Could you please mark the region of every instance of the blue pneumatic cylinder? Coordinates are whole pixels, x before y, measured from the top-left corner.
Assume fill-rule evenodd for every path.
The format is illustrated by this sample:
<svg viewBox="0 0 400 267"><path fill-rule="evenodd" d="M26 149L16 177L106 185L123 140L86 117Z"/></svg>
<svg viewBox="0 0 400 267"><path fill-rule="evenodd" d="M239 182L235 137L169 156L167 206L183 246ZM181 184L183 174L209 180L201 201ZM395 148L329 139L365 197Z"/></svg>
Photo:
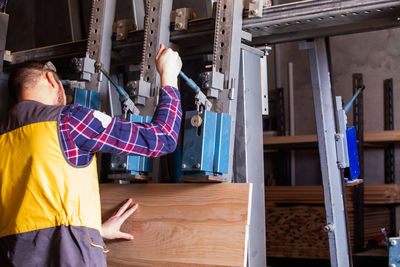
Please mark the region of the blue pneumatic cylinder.
<svg viewBox="0 0 400 267"><path fill-rule="evenodd" d="M194 90L196 94L200 92L200 89L198 85L191 79L187 76L181 71L180 71L179 75L183 78L190 88Z"/></svg>

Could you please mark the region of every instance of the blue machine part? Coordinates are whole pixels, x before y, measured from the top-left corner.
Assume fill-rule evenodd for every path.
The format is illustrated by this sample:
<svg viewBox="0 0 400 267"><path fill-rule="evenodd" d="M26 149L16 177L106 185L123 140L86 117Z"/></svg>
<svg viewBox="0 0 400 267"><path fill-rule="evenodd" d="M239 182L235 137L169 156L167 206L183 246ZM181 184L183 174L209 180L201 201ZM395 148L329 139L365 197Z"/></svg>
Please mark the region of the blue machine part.
<svg viewBox="0 0 400 267"><path fill-rule="evenodd" d="M392 267L400 267L400 238L398 237L390 237L389 240L389 266Z"/></svg>
<svg viewBox="0 0 400 267"><path fill-rule="evenodd" d="M148 157L140 156L127 156L127 164L126 169L132 174L142 174L147 173L152 171L153 167L153 159ZM140 123L150 123L152 119L152 117L148 116L142 116L130 114L130 120L131 122Z"/></svg>
<svg viewBox="0 0 400 267"><path fill-rule="evenodd" d="M350 127L347 127L346 132L348 151L349 158L350 172L350 180L355 180L359 177L360 173L359 163L358 152L356 134L356 130L354 126Z"/></svg>
<svg viewBox="0 0 400 267"><path fill-rule="evenodd" d="M185 173L185 175L212 175L217 176L228 172L230 136L231 122L231 116L227 114L204 111L202 114L197 111L188 111L185 116L184 131L184 137L182 161L182 169ZM200 127L192 126L191 122L193 116L202 116L202 123Z"/></svg>
<svg viewBox="0 0 400 267"><path fill-rule="evenodd" d="M93 109L99 110L100 100L100 96L99 92L86 90L85 89L75 88L74 103L77 104Z"/></svg>
<svg viewBox="0 0 400 267"><path fill-rule="evenodd" d="M204 172L208 175L212 175L213 171L216 131L217 114L210 111L205 111L201 114L197 111L188 111L185 116L184 129L183 161L182 161L183 171L189 171ZM191 125L191 117L202 114L202 123L200 127L195 127Z"/></svg>
<svg viewBox="0 0 400 267"><path fill-rule="evenodd" d="M229 155L230 138L231 124L231 116L220 112L217 116L216 139L215 146L214 165L214 169L213 169L215 173L228 173Z"/></svg>

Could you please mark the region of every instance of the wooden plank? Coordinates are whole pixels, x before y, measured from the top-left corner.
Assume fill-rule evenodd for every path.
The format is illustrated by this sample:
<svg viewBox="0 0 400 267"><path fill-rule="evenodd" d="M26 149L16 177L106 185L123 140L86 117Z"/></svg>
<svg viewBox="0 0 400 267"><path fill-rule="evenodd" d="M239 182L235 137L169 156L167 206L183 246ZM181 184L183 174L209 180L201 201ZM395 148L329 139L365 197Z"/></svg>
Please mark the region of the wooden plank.
<svg viewBox="0 0 400 267"><path fill-rule="evenodd" d="M266 205L269 206L279 204L324 204L324 198L322 186L265 186ZM365 185L364 190L364 204L367 205L394 204L400 204L400 187L395 184L380 184L378 185ZM348 203L348 207L352 207L353 195L353 187L346 187L346 198Z"/></svg>
<svg viewBox="0 0 400 267"><path fill-rule="evenodd" d="M247 242L246 238L248 229L251 191L251 184L225 184L131 184L127 185L109 184L101 184L100 189L102 208L102 218L108 218L125 199L132 197L139 205L138 210L122 225L122 230L133 234L135 238L131 241L112 241L106 243L110 251L108 255L108 266L244 266L246 261Z"/></svg>
<svg viewBox="0 0 400 267"><path fill-rule="evenodd" d="M376 142L396 142L400 141L400 131L396 130L392 130L390 131L384 131L370 132L366 132L364 138L364 142L371 142L369 143Z"/></svg>
<svg viewBox="0 0 400 267"><path fill-rule="evenodd" d="M300 135L296 136L263 136L263 145L277 145L292 144L315 143L317 142L317 135ZM400 130L393 130L391 131L387 131L365 132L364 135L364 142L369 143L373 143L396 142L400 141Z"/></svg>
<svg viewBox="0 0 400 267"><path fill-rule="evenodd" d="M291 144L310 143L316 143L317 141L317 136L315 135L298 135L296 136L264 136L263 139L263 144L266 145Z"/></svg>

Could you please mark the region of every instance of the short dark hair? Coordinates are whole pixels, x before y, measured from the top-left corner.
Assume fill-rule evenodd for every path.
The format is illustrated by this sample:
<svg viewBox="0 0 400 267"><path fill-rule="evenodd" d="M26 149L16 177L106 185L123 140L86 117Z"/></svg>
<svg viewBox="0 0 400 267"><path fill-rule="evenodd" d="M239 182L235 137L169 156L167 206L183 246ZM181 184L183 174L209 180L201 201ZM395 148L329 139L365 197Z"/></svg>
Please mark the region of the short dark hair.
<svg viewBox="0 0 400 267"><path fill-rule="evenodd" d="M28 85L36 83L38 79L43 72L47 72L49 71L53 72L56 80L60 80L59 79L55 71L46 67L47 64L45 63L34 61L29 61L15 67L11 69L8 81L9 94L13 100L17 102L22 93L24 88Z"/></svg>

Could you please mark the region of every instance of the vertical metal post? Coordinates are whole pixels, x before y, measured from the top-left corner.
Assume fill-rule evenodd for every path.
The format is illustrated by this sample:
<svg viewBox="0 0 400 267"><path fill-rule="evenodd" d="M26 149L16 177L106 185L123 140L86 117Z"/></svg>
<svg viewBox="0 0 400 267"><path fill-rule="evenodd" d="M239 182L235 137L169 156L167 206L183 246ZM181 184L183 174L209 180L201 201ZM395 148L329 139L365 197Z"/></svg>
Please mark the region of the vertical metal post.
<svg viewBox="0 0 400 267"><path fill-rule="evenodd" d="M310 67L314 102L321 168L323 183L327 225L325 228L328 232L330 252L331 266L349 267L351 260L351 253L349 249L348 240L347 225L345 213L345 203L343 197L343 181L340 170L337 165L337 159L335 143L336 124L335 121L335 108L333 96L331 89L329 68L325 41L322 37L312 42L306 42L301 44L302 48L308 49Z"/></svg>
<svg viewBox="0 0 400 267"><path fill-rule="evenodd" d="M384 82L384 130L394 130L394 122L393 91L393 79L386 79ZM395 155L394 144L388 144L385 148L385 184L395 184ZM390 211L390 236L396 236L396 208L391 206Z"/></svg>
<svg viewBox="0 0 400 267"><path fill-rule="evenodd" d="M386 79L384 82L384 130L394 130L394 120L393 97L393 79ZM394 167L395 169L394 160L394 144L389 144L385 149L385 183L390 184L395 183L395 174Z"/></svg>
<svg viewBox="0 0 400 267"><path fill-rule="evenodd" d="M87 52L89 57L94 60L102 62L104 68L108 73L110 71L112 40L112 27L114 20L116 4L116 0L93 0L91 22L89 31L88 46ZM108 110L108 96L107 79L102 79L100 74L93 75L90 83L86 89L97 91L100 93L100 110Z"/></svg>
<svg viewBox="0 0 400 267"><path fill-rule="evenodd" d="M235 174L239 177L245 178L245 182L249 183L253 183L253 191L251 203L248 249L248 263L250 267L266 266L265 219L264 175L262 116L262 64L266 64L266 58L260 50L243 45L239 56L241 60L238 93L236 124L236 134L241 137L235 140Z"/></svg>
<svg viewBox="0 0 400 267"><path fill-rule="evenodd" d="M278 177L281 177L278 181L278 185L291 185L291 168L289 158L290 160L290 151L282 150L278 150L277 154L278 168ZM280 136L284 136L286 133L286 126L284 98L284 92L283 88L277 88L278 96L279 97L278 102L279 103L277 124L278 134Z"/></svg>
<svg viewBox="0 0 400 267"><path fill-rule="evenodd" d="M354 252L359 252L363 250L364 246L364 184L360 184L353 187L354 198L353 202L354 206L354 219L353 223L354 227ZM360 178L363 179L364 177L364 132L363 109L363 96L361 93L356 99L353 105L353 122L356 129L357 138L358 144L358 151L360 171ZM353 75L353 88L352 90L354 95L360 87L364 86L363 79L363 74L357 73Z"/></svg>
<svg viewBox="0 0 400 267"><path fill-rule="evenodd" d="M360 171L360 177L363 178L364 176L364 136L363 103L363 94L360 94L356 99L353 104L353 123L356 128L358 145L358 152ZM353 96L360 87L364 86L363 79L363 75L359 73L355 73L357 74L353 74Z"/></svg>
<svg viewBox="0 0 400 267"><path fill-rule="evenodd" d="M240 177L235 174L235 180L233 174L234 170L233 161L234 156L235 132L237 106L238 97L237 96L238 91L235 87L238 83L240 59L237 55L240 53L241 49L242 24L243 0L218 0L217 5L221 6L221 16L219 16L219 30L215 32L215 37L214 44L216 48L217 60L216 64L219 71L225 75L225 83L229 89L225 89L220 92L218 99L214 100L213 105L213 111L218 112L226 113L232 116L230 143L230 152L228 173L226 176L227 182L241 182Z"/></svg>

